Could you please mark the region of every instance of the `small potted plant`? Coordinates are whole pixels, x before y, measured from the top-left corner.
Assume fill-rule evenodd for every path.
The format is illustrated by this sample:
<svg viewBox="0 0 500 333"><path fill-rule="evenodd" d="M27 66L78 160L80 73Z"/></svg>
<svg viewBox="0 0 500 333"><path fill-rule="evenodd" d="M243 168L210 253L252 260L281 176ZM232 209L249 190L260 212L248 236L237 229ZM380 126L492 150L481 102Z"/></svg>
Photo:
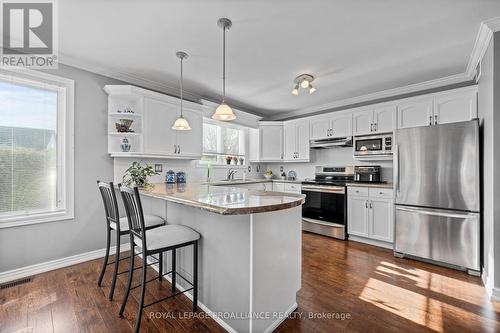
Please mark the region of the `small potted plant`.
<svg viewBox="0 0 500 333"><path fill-rule="evenodd" d="M264 177L268 180L269 180L273 177L273 173L271 169L269 169L264 173Z"/></svg>
<svg viewBox="0 0 500 333"><path fill-rule="evenodd" d="M230 165L232 160L232 156L227 156L225 157L227 165Z"/></svg>
<svg viewBox="0 0 500 333"><path fill-rule="evenodd" d="M135 185L141 188L147 188L151 186L148 182L148 177L155 175L158 175L158 173L154 171L153 167L150 165L142 165L138 162L133 162L132 164L125 172L122 179L123 180L123 184L127 186L131 186Z"/></svg>

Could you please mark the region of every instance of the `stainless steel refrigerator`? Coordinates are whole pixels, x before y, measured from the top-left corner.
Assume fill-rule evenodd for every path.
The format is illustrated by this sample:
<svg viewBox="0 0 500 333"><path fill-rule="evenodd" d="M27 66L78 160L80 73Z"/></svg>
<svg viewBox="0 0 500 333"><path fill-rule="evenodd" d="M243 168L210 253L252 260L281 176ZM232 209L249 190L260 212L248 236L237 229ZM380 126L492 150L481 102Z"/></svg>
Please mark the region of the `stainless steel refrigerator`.
<svg viewBox="0 0 500 333"><path fill-rule="evenodd" d="M468 270L472 274L478 274L480 270L480 225L479 128L477 119L472 121L395 130L394 173L395 205L395 240L394 247L395 255L407 255L449 265Z"/></svg>

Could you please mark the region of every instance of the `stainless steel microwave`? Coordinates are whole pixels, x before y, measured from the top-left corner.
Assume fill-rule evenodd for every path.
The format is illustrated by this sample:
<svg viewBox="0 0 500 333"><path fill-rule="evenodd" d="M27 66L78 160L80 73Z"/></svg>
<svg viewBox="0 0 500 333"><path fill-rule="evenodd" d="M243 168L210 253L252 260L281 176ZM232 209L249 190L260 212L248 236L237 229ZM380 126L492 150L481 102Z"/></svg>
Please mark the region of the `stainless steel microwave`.
<svg viewBox="0 0 500 333"><path fill-rule="evenodd" d="M354 151L354 157L360 158L364 157L387 156L392 156L392 138L393 136L391 132L390 134L376 135L355 137L353 145Z"/></svg>

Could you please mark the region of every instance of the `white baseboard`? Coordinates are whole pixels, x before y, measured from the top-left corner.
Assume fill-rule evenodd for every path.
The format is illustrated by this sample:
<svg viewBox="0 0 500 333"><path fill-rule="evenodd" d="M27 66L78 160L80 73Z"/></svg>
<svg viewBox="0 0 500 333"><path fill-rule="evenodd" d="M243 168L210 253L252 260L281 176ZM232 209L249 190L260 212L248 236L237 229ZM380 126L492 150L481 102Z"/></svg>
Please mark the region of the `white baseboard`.
<svg viewBox="0 0 500 333"><path fill-rule="evenodd" d="M496 302L500 301L500 288L493 288L491 291L491 295L490 300L493 301L498 301Z"/></svg>
<svg viewBox="0 0 500 333"><path fill-rule="evenodd" d="M290 314L297 309L298 305L296 302L291 306L289 308L280 319L279 318L264 331L264 333L270 333L274 331L285 319L287 319Z"/></svg>
<svg viewBox="0 0 500 333"><path fill-rule="evenodd" d="M46 272L92 260L104 257L105 253L105 248L96 250L64 258L49 261L20 268L4 272L0 272L0 283L3 283ZM130 247L128 243L120 245L120 252L128 251ZM116 250L115 246L110 247L110 254L114 254Z"/></svg>

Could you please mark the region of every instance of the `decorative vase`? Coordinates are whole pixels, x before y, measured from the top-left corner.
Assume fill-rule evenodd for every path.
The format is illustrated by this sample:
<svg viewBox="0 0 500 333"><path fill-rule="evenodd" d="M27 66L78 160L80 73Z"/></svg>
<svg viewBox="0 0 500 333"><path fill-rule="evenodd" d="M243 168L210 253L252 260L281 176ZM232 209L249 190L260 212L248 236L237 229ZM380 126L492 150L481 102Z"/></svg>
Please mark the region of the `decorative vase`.
<svg viewBox="0 0 500 333"><path fill-rule="evenodd" d="M176 179L177 183L186 183L186 173L182 171L178 171L176 175Z"/></svg>
<svg viewBox="0 0 500 333"><path fill-rule="evenodd" d="M129 143L128 138L124 137L121 141L121 145L120 145L122 152L129 152L131 148L131 144Z"/></svg>
<svg viewBox="0 0 500 333"><path fill-rule="evenodd" d="M165 179L166 183L172 184L176 182L176 175L174 171L173 170L169 170L166 172Z"/></svg>

